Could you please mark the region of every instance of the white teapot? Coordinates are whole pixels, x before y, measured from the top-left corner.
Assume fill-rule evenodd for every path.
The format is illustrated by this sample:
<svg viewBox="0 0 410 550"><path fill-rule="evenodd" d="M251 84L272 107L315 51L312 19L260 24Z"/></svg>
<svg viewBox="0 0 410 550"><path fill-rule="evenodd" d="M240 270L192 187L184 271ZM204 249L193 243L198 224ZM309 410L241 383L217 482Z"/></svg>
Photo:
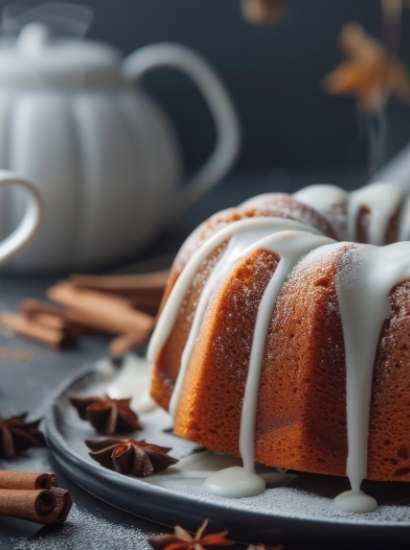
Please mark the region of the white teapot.
<svg viewBox="0 0 410 550"><path fill-rule="evenodd" d="M240 139L238 120L230 100L222 84L208 64L194 52L180 45L160 44L145 47L133 53L122 64L119 53L111 46L88 40L54 38L43 23L30 23L23 28L16 39L3 39L0 43L0 169L9 169L32 181L43 196L46 214L41 232L33 246L10 263L14 271L42 271L89 268L129 257L148 242L156 230L218 182L230 168L237 155ZM217 131L217 142L211 157L186 186L181 187L182 173L180 147L171 124L162 109L137 85L144 74L157 67L178 68L191 78L202 92L214 118ZM0 237L17 224L25 205L25 198L19 189L0 190Z"/></svg>

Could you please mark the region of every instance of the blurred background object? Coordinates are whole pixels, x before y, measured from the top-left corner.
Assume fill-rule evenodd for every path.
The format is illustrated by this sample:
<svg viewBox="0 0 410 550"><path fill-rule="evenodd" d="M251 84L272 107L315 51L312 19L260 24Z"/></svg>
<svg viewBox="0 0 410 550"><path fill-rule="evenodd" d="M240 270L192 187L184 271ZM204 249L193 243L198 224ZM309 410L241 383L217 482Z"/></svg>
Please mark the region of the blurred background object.
<svg viewBox="0 0 410 550"><path fill-rule="evenodd" d="M294 175L302 174L304 184L320 180L336 181L351 189L363 183L410 140L410 108L396 101L388 101L391 92L390 67L401 69L410 58L406 37L410 22L410 10L403 10L402 0L366 0L359 3L349 0L329 4L318 0L197 0L119 0L114 4L106 0L84 0L70 3L48 2L46 23L57 30L57 34L88 38L111 44L126 55L138 48L159 42L178 42L194 49L209 61L228 89L240 117L244 138L240 157L235 167L234 178L255 177L254 194L263 190L294 191L298 185ZM170 118L181 145L180 149L185 159L186 174L172 179L186 182L211 154L218 131L201 93L191 80L170 67L148 74L144 80L144 89L158 101ZM383 81L386 85L382 95L363 116L363 95L338 97L326 94L322 86L323 78L339 65L333 76L333 81L343 63L338 35L346 53L350 46L345 42L350 30L358 30L364 44L376 54L371 83ZM39 1L27 0L24 9L15 3L3 10L2 35L16 34L37 13L44 15ZM112 224L135 233L128 220L149 214L150 208L137 207L131 189L122 220L112 219L93 232L104 234ZM61 216L51 207L48 215L62 221L63 217L74 219L82 211L67 199ZM52 254L63 262L73 250L64 247ZM168 207L168 199L162 192L164 187L156 187L160 202ZM34 247L29 254L42 266L37 251ZM408 93L405 68L400 73L406 88L404 96ZM127 249L129 258L138 248L130 245ZM101 167L101 172L107 181L114 179ZM15 139L7 150L13 158ZM241 193L239 178L232 187ZM230 190L228 204L237 202ZM108 253L100 257L108 265L110 259ZM159 171L164 164L159 157L156 163ZM219 201L211 211L226 205ZM49 231L49 241L54 243L54 233ZM328 83L328 91L339 92ZM16 263L22 265L25 260L22 256ZM88 248L82 254L89 257ZM80 176L78 186L83 189ZM353 20L354 26L345 26Z"/></svg>
<svg viewBox="0 0 410 550"><path fill-rule="evenodd" d="M285 12L285 7L284 0L241 0L241 5L243 16L250 22L254 24L269 24L282 18Z"/></svg>
<svg viewBox="0 0 410 550"><path fill-rule="evenodd" d="M382 27L380 2L373 0L326 2L322 0L286 0L286 16L272 26L252 26L242 17L240 0L118 0L84 0L79 3L94 9L95 18L87 37L114 43L126 54L141 46L158 41L176 41L190 46L205 56L222 78L233 98L242 122L244 140L241 157L236 166L236 172L266 172L273 169L296 170L361 170L367 172L368 135L366 127L357 115L353 98L326 96L319 83L341 60L337 37L342 27L350 21L357 21L372 36L380 38ZM148 75L145 87L159 99L171 115L181 137L185 156L191 171L205 160L214 143L213 123L198 91L186 78L171 71ZM410 108L397 102L390 102L386 110L389 122L386 158L390 157L410 140ZM410 25L410 10L404 10L402 32L403 38L399 57L410 63L410 46L408 40ZM25 0L26 5L35 6L40 2Z"/></svg>
<svg viewBox="0 0 410 550"><path fill-rule="evenodd" d="M236 160L240 142L240 127L235 110L221 81L204 59L186 46L167 43L154 44L137 49L122 62L120 52L109 44L81 38L90 23L90 10L85 7L56 2L11 13L10 7L3 11L3 35L0 44L0 167L13 170L31 180L39 190L45 205L45 220L35 245L11 264L12 269L40 272L101 267L134 254L150 241L157 231L171 221L223 178ZM143 90L142 79L148 72L168 68L181 72L197 86L212 116L216 131L215 145L209 157L192 177L185 181L179 141L166 112ZM7 235L20 218L26 199L12 190L8 195L0 194L1 230Z"/></svg>
<svg viewBox="0 0 410 550"><path fill-rule="evenodd" d="M410 79L406 68L396 59L388 53L379 41L366 34L362 27L356 23L349 23L344 26L339 35L340 48L348 58L324 78L324 88L330 94L352 96L356 98L358 108L365 116L378 115L385 107L390 95L395 96L406 103L410 102Z"/></svg>

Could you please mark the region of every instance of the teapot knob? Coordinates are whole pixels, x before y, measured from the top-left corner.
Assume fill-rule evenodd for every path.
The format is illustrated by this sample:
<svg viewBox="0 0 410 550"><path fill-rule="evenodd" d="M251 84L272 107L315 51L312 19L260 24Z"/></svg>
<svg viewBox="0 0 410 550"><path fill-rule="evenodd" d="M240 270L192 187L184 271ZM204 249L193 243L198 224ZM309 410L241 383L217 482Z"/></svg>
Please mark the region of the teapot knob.
<svg viewBox="0 0 410 550"><path fill-rule="evenodd" d="M28 57L36 55L40 52L51 42L52 34L48 26L39 22L32 22L23 27L17 39L17 47L20 53Z"/></svg>

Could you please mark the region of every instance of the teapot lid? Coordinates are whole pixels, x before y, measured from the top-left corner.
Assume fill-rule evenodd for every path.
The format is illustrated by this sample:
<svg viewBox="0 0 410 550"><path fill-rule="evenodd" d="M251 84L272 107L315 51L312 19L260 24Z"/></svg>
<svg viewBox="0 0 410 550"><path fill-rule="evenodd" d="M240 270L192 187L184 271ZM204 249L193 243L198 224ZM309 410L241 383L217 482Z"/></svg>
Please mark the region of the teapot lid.
<svg viewBox="0 0 410 550"><path fill-rule="evenodd" d="M33 22L26 25L20 32L16 39L4 38L0 40L0 86L5 86L13 88L45 89L51 87L66 88L101 87L115 87L119 85L122 79L120 72L121 55L118 50L106 44L90 40L70 38L55 38L45 24Z"/></svg>

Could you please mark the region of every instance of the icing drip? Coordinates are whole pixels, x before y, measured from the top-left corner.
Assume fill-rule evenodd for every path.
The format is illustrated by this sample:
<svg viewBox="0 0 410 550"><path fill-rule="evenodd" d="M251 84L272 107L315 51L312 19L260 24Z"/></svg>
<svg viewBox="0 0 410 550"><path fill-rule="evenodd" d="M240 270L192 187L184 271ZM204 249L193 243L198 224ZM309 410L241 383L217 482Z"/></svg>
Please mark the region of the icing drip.
<svg viewBox="0 0 410 550"><path fill-rule="evenodd" d="M158 407L149 394L149 385L151 366L147 360L132 354L130 354L125 357L124 363L119 372L107 389L108 395L114 399L124 399L131 398L130 408L137 414L150 412Z"/></svg>
<svg viewBox="0 0 410 550"><path fill-rule="evenodd" d="M254 332L242 410L240 432L240 442L239 446L245 470L254 470L254 451L257 403L259 384L267 334L277 297L290 272L301 257L317 247L336 242L327 237L292 231L284 231L280 233L267 238L258 243L258 247L277 253L280 257L279 263L265 291L259 306Z"/></svg>
<svg viewBox="0 0 410 550"><path fill-rule="evenodd" d="M348 205L348 239L353 242L357 240L356 230L358 216L362 207L368 208L371 212L369 230L369 243L374 245L381 246L385 244L385 237L391 220L400 207L404 199L404 192L395 186L387 183L374 183L350 194Z"/></svg>
<svg viewBox="0 0 410 550"><path fill-rule="evenodd" d="M205 480L203 487L209 492L215 495L227 498L238 498L254 496L263 492L266 488L266 483L262 478L252 470L247 470L238 466L228 468L218 471Z"/></svg>
<svg viewBox="0 0 410 550"><path fill-rule="evenodd" d="M346 262L336 277L336 285L343 330L346 360L346 390L347 412L348 455L346 472L352 488L349 498L359 498L361 483L367 472L367 447L371 393L374 363L383 322L390 317L389 295L392 288L401 282L410 278L410 263L403 263L403 258L410 257L410 242L394 244L380 248L366 245L354 245L346 254Z"/></svg>
<svg viewBox="0 0 410 550"><path fill-rule="evenodd" d="M339 509L347 512L362 513L366 513L375 511L378 507L377 501L372 497L366 494L359 490L357 491L350 490L340 493L333 501L335 506Z"/></svg>

